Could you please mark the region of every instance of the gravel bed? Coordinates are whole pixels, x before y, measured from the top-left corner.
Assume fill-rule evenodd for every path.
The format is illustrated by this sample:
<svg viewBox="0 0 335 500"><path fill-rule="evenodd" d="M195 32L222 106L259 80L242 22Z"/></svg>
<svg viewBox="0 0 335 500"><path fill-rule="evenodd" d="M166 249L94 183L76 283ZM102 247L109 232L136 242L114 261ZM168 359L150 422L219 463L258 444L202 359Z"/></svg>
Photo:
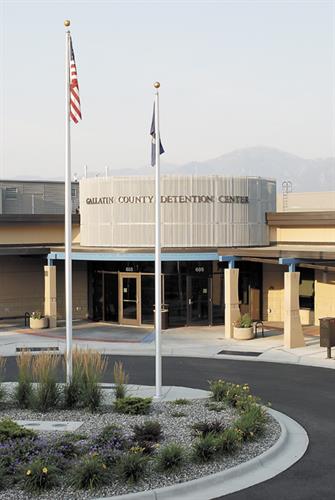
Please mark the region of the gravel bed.
<svg viewBox="0 0 335 500"><path fill-rule="evenodd" d="M132 428L136 423L142 423L148 419L159 420L162 426L164 438L161 445L173 442L177 442L187 448L191 446L194 439L190 426L194 423L201 421L221 420L227 427L238 417L236 410L230 407L225 407L223 411L218 412L209 410L206 406L207 400L191 400L189 405L177 405L170 402L154 402L149 414L145 416L133 416L114 413L109 406L104 407L98 413L93 414L80 410L57 410L42 414L29 410L7 409L0 409L0 419L7 417L16 420L44 420L83 421L83 425L76 432L92 437L92 435L97 434L108 424L118 424L126 434L131 434ZM245 442L241 448L236 454L228 455L205 464L199 464L192 462L187 463L176 474L166 474L155 471L152 466L149 473L139 484L129 485L115 481L112 486L105 487L93 492L73 489L65 486L37 496L42 500L79 500L97 497L110 496L162 487L194 479L230 468L257 456L272 446L280 436L280 425L270 415L265 434L253 441ZM18 489L14 488L0 492L0 500L26 500L34 497ZM61 431L45 433L49 436L61 436ZM185 416L173 416L177 412L185 413Z"/></svg>

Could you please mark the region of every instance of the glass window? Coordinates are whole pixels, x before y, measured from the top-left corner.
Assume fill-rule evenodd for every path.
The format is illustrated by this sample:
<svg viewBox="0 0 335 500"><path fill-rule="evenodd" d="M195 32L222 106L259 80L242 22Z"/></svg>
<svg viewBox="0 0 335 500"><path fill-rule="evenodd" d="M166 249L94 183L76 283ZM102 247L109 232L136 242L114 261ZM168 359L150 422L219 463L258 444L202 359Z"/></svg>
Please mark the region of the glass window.
<svg viewBox="0 0 335 500"><path fill-rule="evenodd" d="M6 199L17 199L17 188L15 187L6 187L5 194L6 192Z"/></svg>

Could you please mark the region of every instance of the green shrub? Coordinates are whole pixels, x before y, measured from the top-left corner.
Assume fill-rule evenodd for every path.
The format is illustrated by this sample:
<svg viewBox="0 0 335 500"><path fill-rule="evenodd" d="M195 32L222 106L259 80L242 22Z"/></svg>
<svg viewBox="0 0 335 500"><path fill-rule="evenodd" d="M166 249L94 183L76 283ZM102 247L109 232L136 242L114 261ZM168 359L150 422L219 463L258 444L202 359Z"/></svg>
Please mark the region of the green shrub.
<svg viewBox="0 0 335 500"><path fill-rule="evenodd" d="M27 429L19 425L10 419L3 419L0 423L0 443L9 440L14 440L27 437L30 438L34 438L37 436L35 432L29 429Z"/></svg>
<svg viewBox="0 0 335 500"><path fill-rule="evenodd" d="M234 452L240 447L242 440L242 434L239 430L232 428L227 428L222 434L217 436L217 452L224 454L229 454Z"/></svg>
<svg viewBox="0 0 335 500"><path fill-rule="evenodd" d="M217 441L216 437L212 434L207 434L207 435L198 439L194 442L192 447L194 459L200 462L208 462L214 458L217 451Z"/></svg>
<svg viewBox="0 0 335 500"><path fill-rule="evenodd" d="M252 440L258 435L264 433L266 423L268 419L266 411L264 408L258 405L253 405L244 413L240 417L235 423L235 428L239 430L242 434L244 440Z"/></svg>
<svg viewBox="0 0 335 500"><path fill-rule="evenodd" d="M207 402L205 406L207 407L209 411L220 412L224 411L226 408L226 407L225 403L221 402Z"/></svg>
<svg viewBox="0 0 335 500"><path fill-rule="evenodd" d="M126 440L120 427L114 424L106 425L98 436L97 435L96 442L100 445L107 445L114 448L121 449L126 445Z"/></svg>
<svg viewBox="0 0 335 500"><path fill-rule="evenodd" d="M32 355L30 351L23 350L16 358L16 361L18 369L18 383L15 388L14 397L20 408L30 408L32 401L32 396L33 392L32 385L31 369L32 359Z"/></svg>
<svg viewBox="0 0 335 500"><path fill-rule="evenodd" d="M87 489L91 490L105 485L109 482L109 477L106 464L102 460L100 456L96 454L86 456L79 462L73 470L72 473L71 485L78 489Z"/></svg>
<svg viewBox="0 0 335 500"><path fill-rule="evenodd" d="M115 398L118 399L122 399L126 397L126 393L127 391L126 384L128 383L129 375L125 372L122 361L117 361L119 362L115 362L114 367L113 374L114 372L114 390Z"/></svg>
<svg viewBox="0 0 335 500"><path fill-rule="evenodd" d="M0 491L6 488L8 483L8 479L6 473L6 471L5 466L4 468L2 464L0 464Z"/></svg>
<svg viewBox="0 0 335 500"><path fill-rule="evenodd" d="M139 451L132 449L130 452L123 455L122 456L119 461L116 468L117 473L120 480L125 482L134 483L138 482L140 478L144 475L148 459Z"/></svg>
<svg viewBox="0 0 335 500"><path fill-rule="evenodd" d="M205 435L211 434L216 435L221 433L225 430L225 426L221 421L217 420L209 422L199 422L195 424L192 425L193 430L196 435L200 435L202 437L207 436Z"/></svg>
<svg viewBox="0 0 335 500"><path fill-rule="evenodd" d="M182 466L185 459L183 449L180 445L175 443L171 443L163 447L159 452L157 459L157 466L158 470L165 471L169 471L168 472L176 470Z"/></svg>
<svg viewBox="0 0 335 500"><path fill-rule="evenodd" d="M134 427L134 440L138 442L139 444L149 442L156 443L162 439L162 432L161 425L158 421L148 420L141 424L136 424Z"/></svg>
<svg viewBox="0 0 335 500"><path fill-rule="evenodd" d="M39 458L28 465L28 467L24 469L23 487L30 493L40 493L41 491L50 489L58 485L59 479L59 469L55 466Z"/></svg>
<svg viewBox="0 0 335 500"><path fill-rule="evenodd" d="M191 401L187 399L183 398L180 398L173 401L171 401L171 404L179 406L182 406L191 405Z"/></svg>
<svg viewBox="0 0 335 500"><path fill-rule="evenodd" d="M212 393L212 397L214 401L220 402L225 401L226 393L229 385L230 384L221 379L217 380L209 381L209 386L210 390Z"/></svg>
<svg viewBox="0 0 335 500"><path fill-rule="evenodd" d="M187 414L183 412L177 411L172 413L171 412L171 416L176 418L185 417L187 416Z"/></svg>
<svg viewBox="0 0 335 500"><path fill-rule="evenodd" d="M59 363L59 356L53 352L43 352L36 355L32 358L32 371L34 379L37 385L33 392L32 399L33 408L44 413L51 408L56 406L59 400L60 394L59 388L56 382L57 370Z"/></svg>
<svg viewBox="0 0 335 500"><path fill-rule="evenodd" d="M152 398L148 398L134 397L129 396L122 399L115 400L114 405L114 409L119 413L134 415L143 415L148 414L152 403Z"/></svg>

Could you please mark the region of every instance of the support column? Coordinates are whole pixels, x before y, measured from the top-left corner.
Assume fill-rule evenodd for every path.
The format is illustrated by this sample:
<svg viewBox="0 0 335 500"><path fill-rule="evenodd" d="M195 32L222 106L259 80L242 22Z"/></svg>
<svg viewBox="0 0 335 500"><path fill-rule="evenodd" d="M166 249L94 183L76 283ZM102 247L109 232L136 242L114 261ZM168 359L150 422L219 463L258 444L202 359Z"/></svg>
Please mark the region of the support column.
<svg viewBox="0 0 335 500"><path fill-rule="evenodd" d="M224 270L225 298L225 338L229 339L233 337L233 323L240 318L240 313L238 295L238 283L239 269L231 268Z"/></svg>
<svg viewBox="0 0 335 500"><path fill-rule="evenodd" d="M302 327L301 324L299 312L299 284L300 272L285 272L284 275L284 347L291 348L304 347L305 345Z"/></svg>
<svg viewBox="0 0 335 500"><path fill-rule="evenodd" d="M49 327L54 329L57 325L57 307L56 284L56 266L44 266L44 281L45 285L44 310L45 317L49 317Z"/></svg>

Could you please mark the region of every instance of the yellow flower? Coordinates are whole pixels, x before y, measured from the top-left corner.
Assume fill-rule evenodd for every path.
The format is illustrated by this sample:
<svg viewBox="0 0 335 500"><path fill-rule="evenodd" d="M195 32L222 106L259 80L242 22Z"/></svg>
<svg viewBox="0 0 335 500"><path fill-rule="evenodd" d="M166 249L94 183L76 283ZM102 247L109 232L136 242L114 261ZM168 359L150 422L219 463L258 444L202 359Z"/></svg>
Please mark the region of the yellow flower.
<svg viewBox="0 0 335 500"><path fill-rule="evenodd" d="M42 472L44 473L42 474L47 474L48 472L48 468L47 467L43 467Z"/></svg>
<svg viewBox="0 0 335 500"><path fill-rule="evenodd" d="M108 469L107 468L105 464L102 464L102 468L104 469Z"/></svg>
<svg viewBox="0 0 335 500"><path fill-rule="evenodd" d="M26 474L27 476L31 475L32 471L30 470L31 469L27 470Z"/></svg>
<svg viewBox="0 0 335 500"><path fill-rule="evenodd" d="M254 436L254 433L252 432L250 432L250 436Z"/></svg>

